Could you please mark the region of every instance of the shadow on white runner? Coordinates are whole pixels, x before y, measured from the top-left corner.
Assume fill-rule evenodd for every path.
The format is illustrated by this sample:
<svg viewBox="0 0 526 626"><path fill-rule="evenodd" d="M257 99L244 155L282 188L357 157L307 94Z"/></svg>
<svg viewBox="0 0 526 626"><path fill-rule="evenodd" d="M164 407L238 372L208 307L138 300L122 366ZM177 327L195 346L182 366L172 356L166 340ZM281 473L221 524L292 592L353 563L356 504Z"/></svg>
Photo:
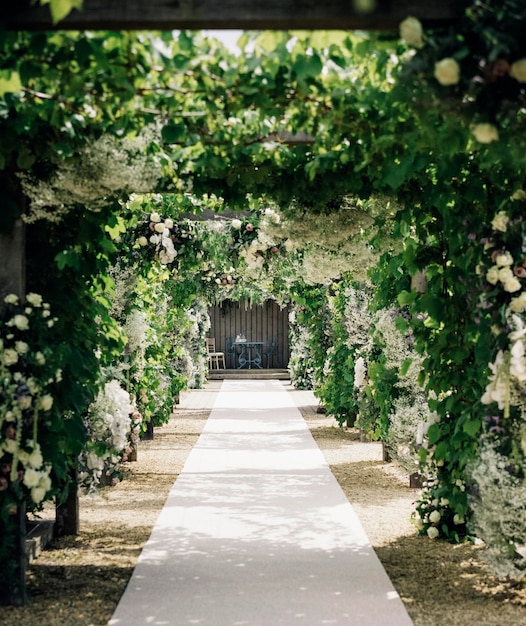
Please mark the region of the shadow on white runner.
<svg viewBox="0 0 526 626"><path fill-rule="evenodd" d="M244 626L409 626L413 623L375 553L357 517L327 465L291 395L279 381L228 380L223 383L212 412L168 498L109 625L114 626L163 625Z"/></svg>

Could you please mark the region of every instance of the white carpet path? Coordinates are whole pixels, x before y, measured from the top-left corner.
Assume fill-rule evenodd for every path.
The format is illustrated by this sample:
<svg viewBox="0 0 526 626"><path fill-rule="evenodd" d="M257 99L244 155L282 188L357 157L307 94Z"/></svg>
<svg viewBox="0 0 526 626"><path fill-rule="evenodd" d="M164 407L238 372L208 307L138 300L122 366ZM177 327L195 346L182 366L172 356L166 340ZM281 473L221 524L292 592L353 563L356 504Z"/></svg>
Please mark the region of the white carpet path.
<svg viewBox="0 0 526 626"><path fill-rule="evenodd" d="M168 625L173 626L411 626L410 618L377 557L357 517L327 465L294 401L294 397L280 381L228 380L223 382L210 416L168 498L111 621L110 626Z"/></svg>

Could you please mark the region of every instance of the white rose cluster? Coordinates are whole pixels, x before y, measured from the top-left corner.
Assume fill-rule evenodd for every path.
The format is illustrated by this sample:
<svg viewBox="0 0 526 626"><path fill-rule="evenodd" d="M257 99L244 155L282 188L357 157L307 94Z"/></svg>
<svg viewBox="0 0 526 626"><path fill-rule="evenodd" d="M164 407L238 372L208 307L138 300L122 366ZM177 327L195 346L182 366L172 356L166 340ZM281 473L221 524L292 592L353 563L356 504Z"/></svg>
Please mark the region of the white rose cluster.
<svg viewBox="0 0 526 626"><path fill-rule="evenodd" d="M506 292L513 293L521 290L522 286L520 281L514 273L511 267L514 263L514 260L510 252L505 251L495 256L495 264L486 271L486 279L490 284L495 285L500 282Z"/></svg>
<svg viewBox="0 0 526 626"><path fill-rule="evenodd" d="M150 244L155 246L155 252L159 260L163 265L167 265L173 262L177 255L177 252L173 243L171 230L174 228L174 221L170 218L163 219L159 213L154 211L150 214L149 219L150 230L154 233L148 238L144 235L137 238L136 242L139 247L144 248Z"/></svg>
<svg viewBox="0 0 526 626"><path fill-rule="evenodd" d="M119 465L123 453L128 446L131 432L132 418L135 408L128 392L124 390L117 379L113 379L105 384L94 401L89 408L87 418L87 425L89 436L88 446L79 459L80 468L79 479L85 490L91 490L98 484L103 472Z"/></svg>
<svg viewBox="0 0 526 626"><path fill-rule="evenodd" d="M8 489L9 483L19 480L34 504L40 504L51 489L51 466L45 462L38 442L33 440L37 420L53 409L54 399L49 386L60 380L60 371L53 368L53 352L49 346L35 344L34 334L40 335L53 325L56 319L51 317L50 307L39 293L26 294L24 302L15 294L8 294L4 299L6 319L3 334L0 338L0 367L2 374L0 381L0 397L2 401L0 412L0 425L3 425L0 436L0 461L3 468L0 472L0 489Z"/></svg>

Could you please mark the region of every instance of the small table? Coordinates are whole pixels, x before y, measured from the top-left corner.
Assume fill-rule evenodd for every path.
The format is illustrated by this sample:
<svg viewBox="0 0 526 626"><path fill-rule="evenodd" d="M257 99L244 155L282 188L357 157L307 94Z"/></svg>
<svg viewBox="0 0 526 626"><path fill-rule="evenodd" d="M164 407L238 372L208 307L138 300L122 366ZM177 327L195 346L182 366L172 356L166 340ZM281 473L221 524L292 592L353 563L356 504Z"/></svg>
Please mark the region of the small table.
<svg viewBox="0 0 526 626"><path fill-rule="evenodd" d="M261 347L265 345L265 342L259 341L234 341L233 344L237 353L237 348L241 348L238 354L238 370L248 365L248 369L252 369L252 364L261 369L262 368L261 363L262 362Z"/></svg>

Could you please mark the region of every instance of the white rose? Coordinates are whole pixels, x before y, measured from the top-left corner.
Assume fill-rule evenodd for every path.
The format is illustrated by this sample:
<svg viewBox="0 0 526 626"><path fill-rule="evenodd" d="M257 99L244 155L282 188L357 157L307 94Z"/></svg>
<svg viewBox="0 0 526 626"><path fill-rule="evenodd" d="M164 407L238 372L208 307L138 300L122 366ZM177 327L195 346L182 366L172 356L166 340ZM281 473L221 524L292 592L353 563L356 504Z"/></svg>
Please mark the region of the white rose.
<svg viewBox="0 0 526 626"><path fill-rule="evenodd" d="M434 539L438 538L439 534L439 530L436 527L432 526L427 529L427 534L430 539Z"/></svg>
<svg viewBox="0 0 526 626"><path fill-rule="evenodd" d="M486 276L486 281L493 285L496 285L499 279L499 269L497 266L493 266L487 271Z"/></svg>
<svg viewBox="0 0 526 626"><path fill-rule="evenodd" d="M429 521L432 523L437 523L440 521L441 517L440 511L434 510L430 513L429 517Z"/></svg>
<svg viewBox="0 0 526 626"><path fill-rule="evenodd" d="M412 520L414 525L419 531L423 529L424 525L423 521L420 517L416 517L416 518Z"/></svg>
<svg viewBox="0 0 526 626"><path fill-rule="evenodd" d="M400 36L406 45L418 48L420 48L424 45L423 38L423 30L421 22L416 18L410 16L401 22L399 28Z"/></svg>
<svg viewBox="0 0 526 626"><path fill-rule="evenodd" d="M24 410L30 408L32 403L32 399L31 396L22 396L18 398L17 403L20 409Z"/></svg>
<svg viewBox="0 0 526 626"><path fill-rule="evenodd" d="M159 233L163 233L165 229L165 226L163 222L158 222L160 223L155 224L155 231Z"/></svg>
<svg viewBox="0 0 526 626"><path fill-rule="evenodd" d="M513 265L514 261L513 257L509 251L505 251L504 253L497 255L497 256L495 260L496 265L500 267L508 267L512 265Z"/></svg>
<svg viewBox="0 0 526 626"><path fill-rule="evenodd" d="M504 283L510 280L514 277L513 272L509 267L504 267L499 270L499 280L503 283Z"/></svg>
<svg viewBox="0 0 526 626"><path fill-rule="evenodd" d="M441 85L447 86L457 84L460 78L460 68L456 60L452 58L444 58L435 64L434 76Z"/></svg>
<svg viewBox="0 0 526 626"><path fill-rule="evenodd" d="M285 250L288 252L292 251L294 248L294 243L291 239L287 239L284 243Z"/></svg>
<svg viewBox="0 0 526 626"><path fill-rule="evenodd" d="M5 296L4 301L7 304L17 305L19 301L18 295L14 294L9 294Z"/></svg>
<svg viewBox="0 0 526 626"><path fill-rule="evenodd" d="M526 310L526 292L522 292L518 297L512 299L510 303L510 309L516 313L520 313Z"/></svg>
<svg viewBox="0 0 526 626"><path fill-rule="evenodd" d="M148 242L147 238L143 236L142 236L137 239L137 243L142 247L143 247L147 246Z"/></svg>
<svg viewBox="0 0 526 626"><path fill-rule="evenodd" d="M39 482L41 475L37 470L30 468L26 468L24 474L23 483L30 489L37 486Z"/></svg>
<svg viewBox="0 0 526 626"><path fill-rule="evenodd" d="M150 216L150 221L155 223L161 221L161 219L160 215L156 212L152 212Z"/></svg>
<svg viewBox="0 0 526 626"><path fill-rule="evenodd" d="M28 293L26 296L26 301L30 303L33 306L38 307L42 306L42 304L43 300L41 295L34 293Z"/></svg>
<svg viewBox="0 0 526 626"><path fill-rule="evenodd" d="M457 514L455 514L453 518L453 523L456 525L464 524L465 522L464 518L461 516Z"/></svg>
<svg viewBox="0 0 526 626"><path fill-rule="evenodd" d="M27 343L22 341L17 341L15 344L15 349L18 354L26 354L28 351L29 347Z"/></svg>
<svg viewBox="0 0 526 626"><path fill-rule="evenodd" d="M39 408L45 411L49 411L52 407L53 403L53 398L51 395L47 394L43 396L42 396L39 401Z"/></svg>
<svg viewBox="0 0 526 626"><path fill-rule="evenodd" d="M35 448L31 453L28 458L28 463L31 468L40 468L43 462L43 457L41 453L39 448Z"/></svg>
<svg viewBox="0 0 526 626"><path fill-rule="evenodd" d="M52 483L51 484L51 479L48 474L43 474L40 479L39 482L38 487L39 487L43 489L47 492L51 489Z"/></svg>
<svg viewBox="0 0 526 626"><path fill-rule="evenodd" d="M29 327L29 321L27 317L24 315L18 314L14 316L13 320L13 324L20 330L27 330Z"/></svg>
<svg viewBox="0 0 526 626"><path fill-rule="evenodd" d="M160 241L160 239L159 235L152 235L149 240L153 245L157 245Z"/></svg>
<svg viewBox="0 0 526 626"><path fill-rule="evenodd" d="M5 349L4 353L2 358L4 365L8 366L8 367L17 363L18 361L18 353L13 349Z"/></svg>
<svg viewBox="0 0 526 626"><path fill-rule="evenodd" d="M46 490L42 487L36 486L31 491L31 497L34 503L39 504L44 498L46 494Z"/></svg>
<svg viewBox="0 0 526 626"><path fill-rule="evenodd" d="M505 211L499 211L495 216L491 223L493 229L502 232L506 232L509 221L509 217Z"/></svg>
<svg viewBox="0 0 526 626"><path fill-rule="evenodd" d="M43 365L47 362L46 361L45 357L42 352L39 351L35 353L35 359L38 365Z"/></svg>
<svg viewBox="0 0 526 626"><path fill-rule="evenodd" d="M526 199L526 193L523 189L518 189L512 194L511 199L515 201L522 200Z"/></svg>
<svg viewBox="0 0 526 626"><path fill-rule="evenodd" d="M232 228L238 230L241 228L242 224L241 220L237 219L233 219L231 223Z"/></svg>
<svg viewBox="0 0 526 626"><path fill-rule="evenodd" d="M510 70L510 76L520 82L526 82L526 57L513 63Z"/></svg>
<svg viewBox="0 0 526 626"><path fill-rule="evenodd" d="M493 125L488 123L480 123L473 126L472 132L476 140L481 143L487 144L498 140L499 136L497 128Z"/></svg>
<svg viewBox="0 0 526 626"><path fill-rule="evenodd" d="M174 224L172 219L168 218L167 218L164 223L165 223L165 227L169 229L173 228Z"/></svg>
<svg viewBox="0 0 526 626"><path fill-rule="evenodd" d="M509 293L513 293L520 290L522 287L520 281L514 276L504 282L503 287L505 291Z"/></svg>

